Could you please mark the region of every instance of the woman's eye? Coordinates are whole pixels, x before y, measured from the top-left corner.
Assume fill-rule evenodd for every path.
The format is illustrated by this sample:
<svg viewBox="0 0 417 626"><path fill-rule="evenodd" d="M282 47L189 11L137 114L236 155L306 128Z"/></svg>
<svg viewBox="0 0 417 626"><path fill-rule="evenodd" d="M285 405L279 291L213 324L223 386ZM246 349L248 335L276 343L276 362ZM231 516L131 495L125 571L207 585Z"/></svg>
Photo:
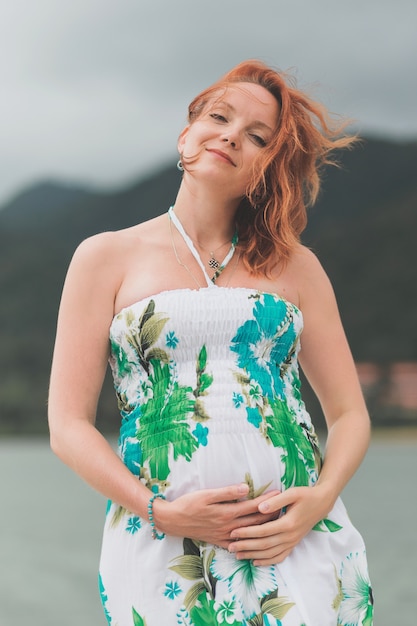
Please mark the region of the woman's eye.
<svg viewBox="0 0 417 626"><path fill-rule="evenodd" d="M222 115L218 113L212 113L211 112L210 117L217 121L222 122L227 122L227 119Z"/></svg>
<svg viewBox="0 0 417 626"><path fill-rule="evenodd" d="M259 136L255 134L252 134L251 137L254 142L261 147L265 147L267 144L266 140Z"/></svg>

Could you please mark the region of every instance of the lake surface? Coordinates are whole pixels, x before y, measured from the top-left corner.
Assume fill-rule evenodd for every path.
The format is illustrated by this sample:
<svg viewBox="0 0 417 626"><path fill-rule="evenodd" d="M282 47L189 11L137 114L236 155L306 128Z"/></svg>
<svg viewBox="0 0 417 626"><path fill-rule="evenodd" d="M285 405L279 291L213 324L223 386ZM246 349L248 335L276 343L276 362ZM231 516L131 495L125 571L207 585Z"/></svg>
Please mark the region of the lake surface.
<svg viewBox="0 0 417 626"><path fill-rule="evenodd" d="M0 439L0 626L105 626L106 622L101 608L97 586L97 571L106 501L86 485L57 459L52 455L47 440ZM417 432L411 430L404 433L376 433L364 463L345 491L343 498L352 519L365 538L376 603L375 626L417 626Z"/></svg>

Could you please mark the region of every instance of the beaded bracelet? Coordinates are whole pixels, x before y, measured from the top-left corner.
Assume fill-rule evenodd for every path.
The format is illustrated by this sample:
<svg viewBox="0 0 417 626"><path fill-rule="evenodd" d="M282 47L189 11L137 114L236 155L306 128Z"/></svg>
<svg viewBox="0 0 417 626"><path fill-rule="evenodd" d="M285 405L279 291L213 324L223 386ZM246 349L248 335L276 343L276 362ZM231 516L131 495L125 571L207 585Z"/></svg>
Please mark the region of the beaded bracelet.
<svg viewBox="0 0 417 626"><path fill-rule="evenodd" d="M160 498L166 500L165 496L161 493L154 493L149 500L147 509L148 511L148 517L152 532L152 538L155 539L161 540L165 537L165 533L160 533L157 531L153 517L153 503L156 498Z"/></svg>

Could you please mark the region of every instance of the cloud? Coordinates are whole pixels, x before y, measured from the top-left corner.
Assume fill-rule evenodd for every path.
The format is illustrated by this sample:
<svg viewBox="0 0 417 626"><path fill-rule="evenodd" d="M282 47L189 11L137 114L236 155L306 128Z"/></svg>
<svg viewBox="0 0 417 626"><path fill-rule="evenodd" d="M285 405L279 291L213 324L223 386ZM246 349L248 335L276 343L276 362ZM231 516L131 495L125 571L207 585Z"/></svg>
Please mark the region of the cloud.
<svg viewBox="0 0 417 626"><path fill-rule="evenodd" d="M292 70L300 85L336 112L355 118L362 131L402 138L415 138L417 134L417 95L415 85L417 70L417 40L415 33L417 6L413 0L338 3L333 0L295 0L288 2L275 0L213 0L203 3L190 0L158 0L154 2L85 0L62 3L57 0L16 0L1 7L0 22L1 57L0 70L2 93L0 100L0 163L1 171L0 200L27 182L48 176L55 176L91 182L105 186L117 185L167 159L175 159L176 139L185 121L187 104L197 92L243 59L257 57L278 68Z"/></svg>

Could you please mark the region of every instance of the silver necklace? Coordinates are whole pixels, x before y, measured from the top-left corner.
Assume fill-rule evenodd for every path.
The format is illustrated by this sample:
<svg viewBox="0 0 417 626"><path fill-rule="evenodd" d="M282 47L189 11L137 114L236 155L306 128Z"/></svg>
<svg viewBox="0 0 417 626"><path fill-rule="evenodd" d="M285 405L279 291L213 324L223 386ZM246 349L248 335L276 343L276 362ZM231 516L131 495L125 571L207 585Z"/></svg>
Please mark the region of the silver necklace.
<svg viewBox="0 0 417 626"><path fill-rule="evenodd" d="M214 270L216 270L220 267L221 263L219 260L217 260L215 256L216 252L226 245L230 243L230 240L228 240L213 250L213 251L205 249L204 247L199 244L199 246L204 252L208 252L210 254L210 258L207 263L210 268Z"/></svg>
<svg viewBox="0 0 417 626"><path fill-rule="evenodd" d="M174 253L174 254L179 265L183 267L188 272L195 282L200 289L201 285L197 279L189 268L180 258L178 254L176 246L174 240L172 228L172 221L173 220L169 219L169 223L171 240L172 245Z"/></svg>
<svg viewBox="0 0 417 626"><path fill-rule="evenodd" d="M200 287L201 286L191 271L179 258L175 245L172 230L171 222L173 222L176 228L183 238L187 246L199 265L206 279L208 287L213 286L218 277L224 270L232 258L234 254L238 240L238 235L236 231L231 242L231 245L229 250L222 262L217 265L214 275L210 278L207 273L198 251L196 249L194 244L189 236L185 231L179 219L175 213L173 207L170 207L168 214L170 221L170 226L171 238L175 256L179 264L187 270Z"/></svg>

